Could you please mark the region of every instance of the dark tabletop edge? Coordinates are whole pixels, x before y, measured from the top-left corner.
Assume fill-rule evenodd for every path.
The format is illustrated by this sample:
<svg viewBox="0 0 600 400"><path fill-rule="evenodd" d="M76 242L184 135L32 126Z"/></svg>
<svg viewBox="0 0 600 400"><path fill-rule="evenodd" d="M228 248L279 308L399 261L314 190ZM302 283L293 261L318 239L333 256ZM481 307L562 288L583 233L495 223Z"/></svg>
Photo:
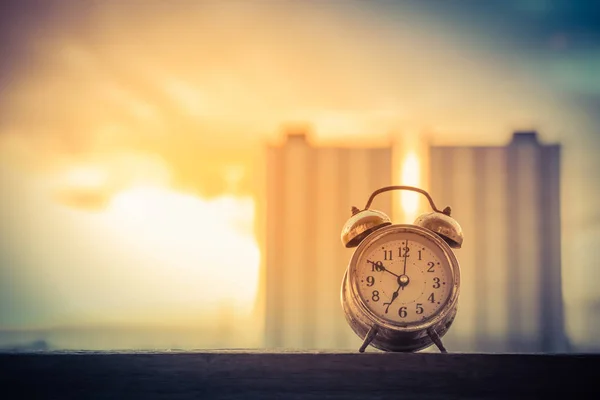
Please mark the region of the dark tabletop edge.
<svg viewBox="0 0 600 400"><path fill-rule="evenodd" d="M159 355L163 356L178 355L196 355L200 356L205 355L228 355L245 356L250 355L273 356L307 356L311 355L328 356L351 356L370 357L374 356L381 357L472 357L476 358L483 357L492 357L496 358L509 357L565 357L569 358L592 357L600 357L600 353L495 353L491 352L487 353L449 353L445 354L435 353L395 353L373 352L360 353L349 351L293 350L273 350L237 349L209 350L204 349L200 350L123 350L107 351L85 350L50 350L40 351L0 350L0 356L12 355L79 355L83 356L112 355Z"/></svg>

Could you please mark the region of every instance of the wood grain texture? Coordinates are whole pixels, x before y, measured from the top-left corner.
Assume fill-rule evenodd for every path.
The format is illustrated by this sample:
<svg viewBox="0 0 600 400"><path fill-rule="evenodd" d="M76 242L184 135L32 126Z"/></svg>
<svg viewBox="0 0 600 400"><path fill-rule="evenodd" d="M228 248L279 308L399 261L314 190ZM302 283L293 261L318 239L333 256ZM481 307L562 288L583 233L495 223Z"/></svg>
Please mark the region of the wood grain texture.
<svg viewBox="0 0 600 400"><path fill-rule="evenodd" d="M70 353L0 354L0 382L4 398L115 399L119 398L174 399L366 399L474 399L555 398L560 395L576 398L600 398L598 379L599 355L451 354L343 353L299 352L210 351L193 353Z"/></svg>

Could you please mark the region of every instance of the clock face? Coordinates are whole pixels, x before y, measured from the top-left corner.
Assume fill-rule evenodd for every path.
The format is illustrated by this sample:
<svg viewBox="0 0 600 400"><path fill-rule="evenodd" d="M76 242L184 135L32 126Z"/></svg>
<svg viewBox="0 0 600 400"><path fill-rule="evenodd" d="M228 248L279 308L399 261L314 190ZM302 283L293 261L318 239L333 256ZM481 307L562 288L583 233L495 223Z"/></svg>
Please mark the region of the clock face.
<svg viewBox="0 0 600 400"><path fill-rule="evenodd" d="M444 307L453 293L453 271L450 261L441 247L427 235L414 228L404 226L391 230L367 244L354 264L352 271L355 287L365 306L374 314L382 319L395 325L406 326L412 324L425 322L438 314Z"/></svg>

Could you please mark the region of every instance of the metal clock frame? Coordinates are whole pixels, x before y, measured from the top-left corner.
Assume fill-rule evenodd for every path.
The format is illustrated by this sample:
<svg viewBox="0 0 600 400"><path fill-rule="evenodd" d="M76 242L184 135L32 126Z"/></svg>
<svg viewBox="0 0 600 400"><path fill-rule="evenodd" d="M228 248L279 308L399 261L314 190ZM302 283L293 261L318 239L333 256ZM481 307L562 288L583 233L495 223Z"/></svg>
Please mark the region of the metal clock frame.
<svg viewBox="0 0 600 400"><path fill-rule="evenodd" d="M376 348L387 351L417 351L435 344L442 352L446 352L440 338L444 335L452 323L457 312L457 304L460 288L460 267L457 259L450 247L443 239L429 230L416 225L406 224L393 224L381 228L371 233L363 239L352 256L343 278L341 294L341 299L347 321L358 336L365 340L359 351L363 352L369 344ZM368 308L359 294L355 274L350 273L356 268L357 262L363 257L363 253L369 245L387 235L401 232L409 232L426 237L441 249L451 269L453 281L452 289L448 298L437 314L422 322L402 324L383 319L375 314Z"/></svg>

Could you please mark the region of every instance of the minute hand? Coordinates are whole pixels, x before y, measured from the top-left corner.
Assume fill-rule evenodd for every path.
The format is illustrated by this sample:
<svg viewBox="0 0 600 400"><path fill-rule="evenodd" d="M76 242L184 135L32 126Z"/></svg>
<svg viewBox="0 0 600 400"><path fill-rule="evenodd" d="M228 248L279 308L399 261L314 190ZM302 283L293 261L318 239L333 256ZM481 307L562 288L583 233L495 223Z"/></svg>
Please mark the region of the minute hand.
<svg viewBox="0 0 600 400"><path fill-rule="evenodd" d="M409 251L405 251L404 262L403 275L407 275L406 274L407 258L408 252ZM405 248L408 249L408 248L409 247Z"/></svg>
<svg viewBox="0 0 600 400"><path fill-rule="evenodd" d="M382 261L374 262L370 260L368 260L366 261L374 265L378 270L382 270L389 273L398 278L400 276L396 274L385 268L381 262Z"/></svg>

